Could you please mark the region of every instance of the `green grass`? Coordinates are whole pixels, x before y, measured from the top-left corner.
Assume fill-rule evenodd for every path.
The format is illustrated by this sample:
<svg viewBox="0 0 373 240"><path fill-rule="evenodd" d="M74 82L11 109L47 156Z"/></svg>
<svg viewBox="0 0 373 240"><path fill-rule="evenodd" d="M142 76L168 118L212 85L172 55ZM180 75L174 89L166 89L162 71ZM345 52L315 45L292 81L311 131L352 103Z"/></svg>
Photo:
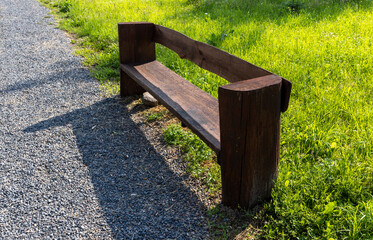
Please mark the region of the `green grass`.
<svg viewBox="0 0 373 240"><path fill-rule="evenodd" d="M186 153L184 157L188 164L188 171L192 176L202 180L208 188L210 194L213 195L217 194L221 189L221 177L220 168L216 161L216 156L214 152L201 140L194 134L187 130L184 130L180 125L172 124L166 129L165 129L163 137L165 142L171 145L179 146Z"/></svg>
<svg viewBox="0 0 373 240"><path fill-rule="evenodd" d="M147 116L147 120L148 122L152 122L162 119L164 117L164 113L162 112L158 112L156 113L152 113L148 115Z"/></svg>
<svg viewBox="0 0 373 240"><path fill-rule="evenodd" d="M294 83L288 112L282 114L281 137L281 157L277 181L273 193L273 200L265 206L261 236L265 238L334 239L373 239L373 41L373 2L369 0L311 0L307 1L265 0L259 1L241 0L139 0L41 0L58 10L61 17L60 27L79 36L77 53L84 56L86 64L94 67L92 74L113 92L117 92L118 68L117 22L136 21L150 21L179 31L197 40L211 44L286 78ZM204 179L214 179L205 183L217 186L218 169L209 170L211 154L195 136L175 125L165 131L165 138L168 142L179 145L187 152L191 173ZM161 46L157 46L157 58L167 66L202 89L217 97L217 88L226 81L201 69Z"/></svg>

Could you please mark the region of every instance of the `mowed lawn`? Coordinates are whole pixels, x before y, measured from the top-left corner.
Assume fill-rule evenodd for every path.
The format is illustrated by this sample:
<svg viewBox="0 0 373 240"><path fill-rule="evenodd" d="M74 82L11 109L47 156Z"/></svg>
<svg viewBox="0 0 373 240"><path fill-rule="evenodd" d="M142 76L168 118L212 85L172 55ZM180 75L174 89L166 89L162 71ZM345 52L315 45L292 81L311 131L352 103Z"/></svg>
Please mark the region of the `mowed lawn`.
<svg viewBox="0 0 373 240"><path fill-rule="evenodd" d="M281 155L278 176L271 202L266 204L260 216L262 224L257 237L283 239L295 238L304 239L373 239L373 1L367 0L283 0L136 0L41 0L59 12L62 17L60 26L79 37L76 41L79 48L76 53L84 56L86 65L95 67L92 72L112 93L118 92L118 49L117 22L148 21L174 29L192 38L215 46L290 80L293 84L289 108L282 116L281 134ZM180 126L173 126L167 131L165 139L174 144L182 144L189 153L188 158L191 162L191 172L204 180L211 189L219 189L219 170L209 164L194 166L194 157L210 162L212 153L189 133L182 130ZM217 97L217 88L226 81L197 67L161 46L157 46L157 57L164 64L202 89ZM204 167L204 173L198 175L198 166ZM230 236L228 228L223 235Z"/></svg>

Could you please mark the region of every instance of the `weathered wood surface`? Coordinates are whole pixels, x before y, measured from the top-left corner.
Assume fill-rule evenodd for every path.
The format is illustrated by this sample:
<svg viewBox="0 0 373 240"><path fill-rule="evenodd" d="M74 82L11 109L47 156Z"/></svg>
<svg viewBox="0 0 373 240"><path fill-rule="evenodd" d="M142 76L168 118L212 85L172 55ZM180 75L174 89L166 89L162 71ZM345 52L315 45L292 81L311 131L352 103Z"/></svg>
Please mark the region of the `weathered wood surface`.
<svg viewBox="0 0 373 240"><path fill-rule="evenodd" d="M176 31L151 23L120 23L119 28L120 63L121 79L121 96L137 94L148 91L173 113L211 148L217 153L222 173L223 204L236 208L239 204L242 208L249 208L269 198L276 176L279 157L280 135L280 112L286 111L288 107L291 89L291 82L219 49L201 42L196 41ZM216 74L233 83L219 87L219 101L181 77L155 60L155 43L159 43L176 52L182 58L188 59L199 66Z"/></svg>
<svg viewBox="0 0 373 240"><path fill-rule="evenodd" d="M220 138L219 119L218 100L184 79L157 61L153 61L144 64L136 65L131 65L121 64L120 68L133 79L143 88L154 96L195 133L211 148L218 153L220 152Z"/></svg>
<svg viewBox="0 0 373 240"><path fill-rule="evenodd" d="M153 39L154 27L154 23L140 22L135 23L119 23L118 26L119 41L120 57L120 62L123 64L128 64L143 63L155 60L156 59L155 50L155 45Z"/></svg>
<svg viewBox="0 0 373 240"><path fill-rule="evenodd" d="M266 76L222 86L219 89L220 128L221 130L221 149L220 160L222 175L222 188L223 204L234 207L240 206L244 208L248 208L256 204L260 201L269 199L276 175L279 156L280 118L281 88L282 78L275 75L268 75Z"/></svg>
<svg viewBox="0 0 373 240"><path fill-rule="evenodd" d="M157 43L161 44L174 51L182 58L188 59L202 68L207 70L220 76L232 83L234 82L251 79L272 74L272 73L268 71L235 56L210 45L194 40L176 31L159 25L155 25L155 30L153 40ZM284 89L283 94L281 111L287 111L290 96L291 84L287 79L281 79L285 82L283 85Z"/></svg>
<svg viewBox="0 0 373 240"><path fill-rule="evenodd" d="M182 58L188 59L201 67L224 78L230 82L235 82L272 74L265 70L243 60L237 57L210 45L194 40L178 32L159 25L155 25L154 41L163 45L177 53Z"/></svg>
<svg viewBox="0 0 373 240"><path fill-rule="evenodd" d="M120 64L128 64L143 63L156 60L155 48L155 44L152 40L154 31L154 23L138 22L136 23L118 23L119 50ZM127 74L120 70L120 93L122 97L134 95L143 93L144 89L131 79Z"/></svg>

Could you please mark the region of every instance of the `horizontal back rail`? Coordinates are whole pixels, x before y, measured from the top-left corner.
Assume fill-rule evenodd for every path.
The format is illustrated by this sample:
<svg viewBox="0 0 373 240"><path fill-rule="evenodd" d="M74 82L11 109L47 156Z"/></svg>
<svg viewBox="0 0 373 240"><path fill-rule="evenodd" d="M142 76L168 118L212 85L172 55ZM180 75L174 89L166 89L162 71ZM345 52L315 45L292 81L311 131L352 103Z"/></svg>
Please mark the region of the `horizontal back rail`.
<svg viewBox="0 0 373 240"><path fill-rule="evenodd" d="M263 76L271 74L271 73L239 58L215 47L192 39L178 32L159 25L155 25L155 30L153 38L154 41L174 51L182 58L188 59L200 67L220 76L232 83L235 82Z"/></svg>
<svg viewBox="0 0 373 240"><path fill-rule="evenodd" d="M232 83L245 80L251 79L274 74L257 66L208 44L194 40L174 30L159 25L155 25L153 41L162 45L170 49L178 54L180 58L187 59L200 67L209 71L227 80ZM283 112L287 110L290 96L291 83L287 80L283 79L282 101L281 106L281 111Z"/></svg>

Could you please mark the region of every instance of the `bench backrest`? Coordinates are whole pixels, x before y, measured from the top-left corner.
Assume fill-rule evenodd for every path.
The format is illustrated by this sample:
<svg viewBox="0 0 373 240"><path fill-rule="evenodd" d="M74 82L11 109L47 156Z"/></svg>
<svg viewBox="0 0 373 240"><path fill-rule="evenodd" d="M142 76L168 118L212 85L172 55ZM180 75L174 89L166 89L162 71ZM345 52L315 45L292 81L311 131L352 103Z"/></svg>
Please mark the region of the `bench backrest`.
<svg viewBox="0 0 373 240"><path fill-rule="evenodd" d="M177 53L181 58L189 60L200 67L220 76L232 83L245 80L253 79L274 74L235 56L208 44L194 40L174 30L153 23L141 22L136 23L120 23L119 31L123 31L121 35L126 37L119 40L122 48L120 55L121 63L133 64L149 62L156 60L155 43L158 43ZM288 80L282 78L281 111L283 112L287 110L290 96L291 84Z"/></svg>

